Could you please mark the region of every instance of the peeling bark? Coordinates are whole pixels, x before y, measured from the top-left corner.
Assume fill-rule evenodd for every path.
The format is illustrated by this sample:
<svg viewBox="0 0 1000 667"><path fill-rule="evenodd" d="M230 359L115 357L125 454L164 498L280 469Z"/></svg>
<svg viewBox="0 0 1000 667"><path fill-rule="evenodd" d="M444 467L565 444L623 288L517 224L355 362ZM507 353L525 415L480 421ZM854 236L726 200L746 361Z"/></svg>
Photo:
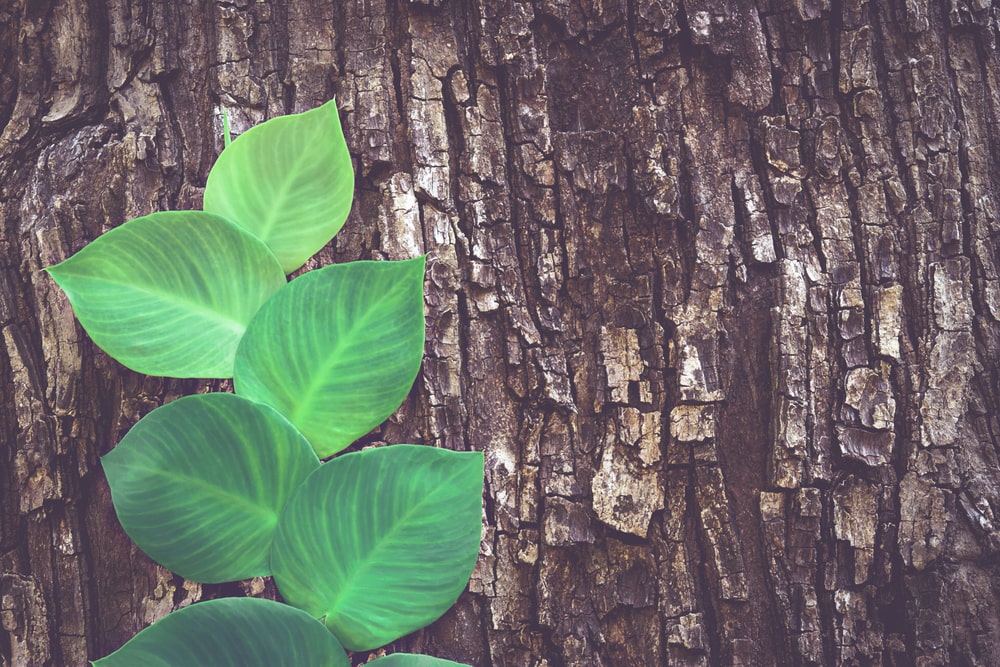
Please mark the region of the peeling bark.
<svg viewBox="0 0 1000 667"><path fill-rule="evenodd" d="M39 269L66 258L105 230L152 211L200 206L205 177L222 144L218 112L227 109L236 133L274 115L306 110L336 95L358 176L355 208L342 233L306 267L362 258L398 259L428 252L424 370L405 406L365 441L408 442L486 451L487 485L483 550L468 591L443 620L392 645L483 666L994 664L1000 659L1000 272L1000 66L997 9L975 1L684 0L573 0L165 3L12 0L0 7L0 428L3 434L0 498L0 665L76 665L106 654L172 609L224 594L276 595L265 580L200 587L159 568L130 544L115 520L99 460L140 417L167 400L226 384L146 378L126 371L97 350L76 323L65 298Z"/></svg>

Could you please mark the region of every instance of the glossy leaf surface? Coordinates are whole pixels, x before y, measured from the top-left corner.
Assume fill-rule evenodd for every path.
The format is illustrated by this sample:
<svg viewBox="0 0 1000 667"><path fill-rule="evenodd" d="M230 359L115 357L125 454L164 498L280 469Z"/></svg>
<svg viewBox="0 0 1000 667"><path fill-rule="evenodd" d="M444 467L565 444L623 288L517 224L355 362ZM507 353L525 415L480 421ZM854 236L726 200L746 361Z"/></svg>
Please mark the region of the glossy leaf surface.
<svg viewBox="0 0 1000 667"><path fill-rule="evenodd" d="M151 558L185 578L206 584L270 575L269 554L280 511L301 482L320 465L310 445L293 426L271 408L228 393L213 393L185 397L156 409L139 421L113 450L102 458L117 515L128 536Z"/></svg>
<svg viewBox="0 0 1000 667"><path fill-rule="evenodd" d="M428 656L414 654L400 653L387 655L367 663L366 667L469 667L468 665L444 659Z"/></svg>
<svg viewBox="0 0 1000 667"><path fill-rule="evenodd" d="M324 267L295 279L262 308L249 327L236 355L234 378L236 393L272 406L299 428L323 459L339 451L386 419L404 400L419 370L424 346L423 291L424 257L400 262L355 262Z"/></svg>
<svg viewBox="0 0 1000 667"><path fill-rule="evenodd" d="M395 445L348 454L328 462L310 476L286 505L275 536L271 562L276 584L285 600L322 620L349 650L365 650L386 644L439 618L455 601L467 584L477 557L480 543L483 478L483 454L462 453L425 446Z"/></svg>
<svg viewBox="0 0 1000 667"><path fill-rule="evenodd" d="M245 132L225 148L210 171L204 195L204 209L231 219L261 239L274 251L286 273L291 273L328 242L341 228L350 211L354 186L353 168L334 100L307 112L274 118Z"/></svg>
<svg viewBox="0 0 1000 667"><path fill-rule="evenodd" d="M300 610L269 600L253 598L224 598L195 604L172 613L142 631L114 653L91 663L96 667L187 667L200 666L223 667L351 667L347 655L334 636L318 621Z"/></svg>
<svg viewBox="0 0 1000 667"><path fill-rule="evenodd" d="M175 377L231 378L235 351L246 327L261 305L286 282L276 258L260 240L221 217L198 211L159 212L135 219L107 232L62 263L45 269L66 293L82 326L98 346L126 367L145 374Z"/></svg>

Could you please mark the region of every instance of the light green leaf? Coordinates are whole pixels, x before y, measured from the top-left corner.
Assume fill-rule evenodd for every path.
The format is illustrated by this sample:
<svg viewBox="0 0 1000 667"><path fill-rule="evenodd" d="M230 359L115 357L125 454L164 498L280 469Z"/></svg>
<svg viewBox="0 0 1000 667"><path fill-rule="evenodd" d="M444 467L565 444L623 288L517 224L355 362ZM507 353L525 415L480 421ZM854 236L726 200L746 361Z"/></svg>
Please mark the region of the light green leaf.
<svg viewBox="0 0 1000 667"><path fill-rule="evenodd" d="M293 426L271 408L228 393L213 393L185 397L156 409L139 421L113 450L102 458L117 515L128 536L151 558L187 579L209 584L270 575L269 553L279 514L289 497L306 477L320 465L310 445Z"/></svg>
<svg viewBox="0 0 1000 667"><path fill-rule="evenodd" d="M366 650L383 645L438 619L456 600L466 585L476 561L480 544L483 478L483 454L462 453L425 446L395 445L343 455L323 465L308 478L288 502L281 517L272 548L272 572L283 599L321 619L349 650Z"/></svg>
<svg viewBox="0 0 1000 667"><path fill-rule="evenodd" d="M336 638L318 621L300 610L269 600L254 598L225 598L198 603L174 612L142 631L113 654L90 663L95 667L350 667L350 661Z"/></svg>
<svg viewBox="0 0 1000 667"><path fill-rule="evenodd" d="M286 273L291 273L331 240L344 224L351 207L354 185L354 173L335 102L331 101L320 107L303 113L274 118L247 131L224 149L209 174L204 195L204 209L231 219L261 239L274 251Z"/></svg>
<svg viewBox="0 0 1000 667"><path fill-rule="evenodd" d="M385 420L404 400L419 370L424 345L423 290L424 257L400 262L355 262L325 267L295 279L262 308L249 327L235 357L234 386L238 394L275 407L304 434L322 458L334 454Z"/></svg>
<svg viewBox="0 0 1000 667"><path fill-rule="evenodd" d="M231 378L235 351L249 321L265 301L285 284L284 274L272 253L258 239L221 217L198 211L158 212L132 220L100 236L69 259L46 269L67 295L82 326L98 346L128 368L151 376Z"/></svg>
<svg viewBox="0 0 1000 667"><path fill-rule="evenodd" d="M469 667L468 665L430 656L404 653L397 653L385 656L367 663L365 667Z"/></svg>

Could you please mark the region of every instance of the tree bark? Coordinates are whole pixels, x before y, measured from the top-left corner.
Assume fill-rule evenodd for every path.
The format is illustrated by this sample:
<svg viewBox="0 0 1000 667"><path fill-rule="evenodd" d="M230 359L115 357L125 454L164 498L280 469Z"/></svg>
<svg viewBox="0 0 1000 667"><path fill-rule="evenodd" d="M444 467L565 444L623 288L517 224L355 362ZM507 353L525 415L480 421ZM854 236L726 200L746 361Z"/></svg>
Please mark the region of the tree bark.
<svg viewBox="0 0 1000 667"><path fill-rule="evenodd" d="M367 442L410 442L487 452L483 550L468 590L443 620L391 646L484 666L579 667L633 665L987 665L1000 663L1000 132L1000 68L997 10L981 0L475 0L153 2L149 0L8 0L0 6L0 433L0 610L0 665L77 666L115 650L142 628L180 606L226 594L275 595L265 580L215 587L187 582L150 562L117 525L99 460L142 415L171 398L227 385L144 377L123 369L96 348L76 322L65 297L40 269L68 257L101 233L133 217L159 210L199 207L206 175L222 145L219 110L228 109L236 133L275 115L307 110L337 95L358 177L354 210L342 232L306 268L337 261L430 254L426 282L427 344L422 374L403 408Z"/></svg>

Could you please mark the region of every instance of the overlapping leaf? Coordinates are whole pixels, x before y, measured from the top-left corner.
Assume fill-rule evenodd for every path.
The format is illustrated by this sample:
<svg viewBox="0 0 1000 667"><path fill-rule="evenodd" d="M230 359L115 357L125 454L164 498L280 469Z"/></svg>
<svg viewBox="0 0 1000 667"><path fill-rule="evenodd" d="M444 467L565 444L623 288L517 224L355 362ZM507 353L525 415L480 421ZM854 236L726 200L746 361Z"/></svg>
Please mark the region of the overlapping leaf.
<svg viewBox="0 0 1000 667"><path fill-rule="evenodd" d="M222 215L242 226L262 240L274 251L286 273L291 273L328 242L341 228L349 213L353 196L354 173L334 100L320 107L303 113L274 118L247 131L224 149L209 174L204 195L204 210Z"/></svg>
<svg viewBox="0 0 1000 667"><path fill-rule="evenodd" d="M128 368L151 376L231 378L235 351L249 321L264 302L286 282L276 258L260 240L221 217L198 211L157 212L131 221L102 235L66 261L46 269L68 296L78 319L96 344Z"/></svg>
<svg viewBox="0 0 1000 667"><path fill-rule="evenodd" d="M304 434L322 458L336 453L385 420L404 400L419 370L424 345L423 294L424 257L400 262L355 262L325 267L295 279L262 308L249 327L236 355L234 378L236 393L272 406L288 418Z"/></svg>
<svg viewBox="0 0 1000 667"><path fill-rule="evenodd" d="M477 557L480 540L483 457L481 453L463 453L423 446L395 445L348 454L327 463L311 475L287 503L274 538L271 564L276 583L285 600L322 620L349 650L365 650L388 643L439 618L454 602L467 584Z"/></svg>
<svg viewBox="0 0 1000 667"><path fill-rule="evenodd" d="M366 667L468 667L468 665L430 656L404 653L397 653L385 656L367 663Z"/></svg>
<svg viewBox="0 0 1000 667"><path fill-rule="evenodd" d="M227 598L198 603L172 613L142 631L114 653L91 663L95 667L190 667L194 666L229 667L350 667L350 661L336 638L318 621L302 611L273 601L254 598Z"/></svg>
<svg viewBox="0 0 1000 667"><path fill-rule="evenodd" d="M280 510L302 481L320 465L308 442L287 421L271 408L225 392L185 397L154 410L135 425L115 449L102 458L119 521L135 543L155 561L190 580L213 583L270 575L269 553Z"/></svg>

